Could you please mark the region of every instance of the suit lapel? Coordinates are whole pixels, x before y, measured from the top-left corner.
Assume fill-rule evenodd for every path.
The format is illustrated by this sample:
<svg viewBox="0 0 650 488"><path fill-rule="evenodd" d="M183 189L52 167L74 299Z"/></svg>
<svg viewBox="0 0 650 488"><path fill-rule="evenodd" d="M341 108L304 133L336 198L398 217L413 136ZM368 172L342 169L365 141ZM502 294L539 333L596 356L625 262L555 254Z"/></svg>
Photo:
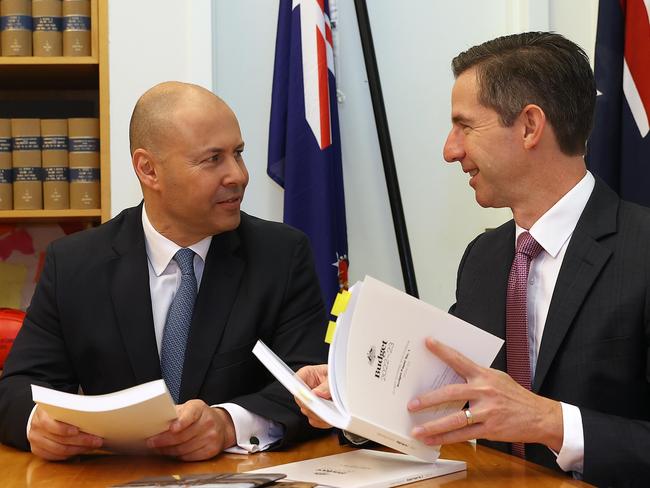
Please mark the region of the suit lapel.
<svg viewBox="0 0 650 488"><path fill-rule="evenodd" d="M154 330L146 250L141 220L142 204L138 207L125 214L123 225L113 244L117 256L108 264L111 282L111 294L115 315L137 384L153 380L161 377L160 367Z"/></svg>
<svg viewBox="0 0 650 488"><path fill-rule="evenodd" d="M244 269L244 261L237 252L240 243L238 230L214 236L207 255L201 283L194 310L187 346L180 393L181 402L198 396L206 374L227 324L238 291L239 285Z"/></svg>
<svg viewBox="0 0 650 488"><path fill-rule="evenodd" d="M616 218L618 207L618 197L597 178L595 187L572 236L561 267L550 304L538 357L535 376L532 387L533 392L538 392L563 341L586 297L611 255L612 251L598 242L602 237L616 232Z"/></svg>
<svg viewBox="0 0 650 488"><path fill-rule="evenodd" d="M485 291L485 295L482 299L489 304L489 313L483 328L494 335L505 339L506 327L506 306L507 282L510 268L514 257L514 240L515 230L514 221L511 221L499 231L501 235L495 236L496 242L493 254L486 259L486 269L479 274L489 281L478 289ZM504 345L493 362L492 367L506 371L506 350ZM494 283L499 283L499 286L494 286Z"/></svg>

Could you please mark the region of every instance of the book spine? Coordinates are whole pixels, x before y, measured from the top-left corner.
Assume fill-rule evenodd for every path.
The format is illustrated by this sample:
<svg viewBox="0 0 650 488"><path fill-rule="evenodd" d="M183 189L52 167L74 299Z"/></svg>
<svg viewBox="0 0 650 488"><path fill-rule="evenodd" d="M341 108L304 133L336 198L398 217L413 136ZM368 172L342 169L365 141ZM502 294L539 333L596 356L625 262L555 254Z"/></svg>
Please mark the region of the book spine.
<svg viewBox="0 0 650 488"><path fill-rule="evenodd" d="M69 209L69 179L68 156L68 124L67 119L42 119L41 124L42 147L43 185L43 207L47 210Z"/></svg>
<svg viewBox="0 0 650 488"><path fill-rule="evenodd" d="M12 171L12 153L11 124L10 119L0 119L0 210L11 210L13 206L12 185L13 180Z"/></svg>
<svg viewBox="0 0 650 488"><path fill-rule="evenodd" d="M436 471L430 472L432 471L427 472L424 464L423 468L424 472L420 474L408 475L395 479L390 480L385 484L381 483L373 486L384 488L388 488L401 485L413 483L431 478L442 475L435 472Z"/></svg>
<svg viewBox="0 0 650 488"><path fill-rule="evenodd" d="M77 209L93 209L100 208L100 193L99 120L95 118L69 118L68 123L69 164L70 192L70 208Z"/></svg>
<svg viewBox="0 0 650 488"><path fill-rule="evenodd" d="M91 51L90 32L91 28L90 5L90 0L63 0L62 6L63 24L63 56L91 56Z"/></svg>
<svg viewBox="0 0 650 488"><path fill-rule="evenodd" d="M0 31L2 56L32 56L32 25L31 0L2 0L0 4Z"/></svg>
<svg viewBox="0 0 650 488"><path fill-rule="evenodd" d="M62 0L32 0L33 38L33 56L62 56Z"/></svg>
<svg viewBox="0 0 650 488"><path fill-rule="evenodd" d="M42 177L41 154L40 119L11 119L12 143L13 193L14 210L27 210L42 209Z"/></svg>

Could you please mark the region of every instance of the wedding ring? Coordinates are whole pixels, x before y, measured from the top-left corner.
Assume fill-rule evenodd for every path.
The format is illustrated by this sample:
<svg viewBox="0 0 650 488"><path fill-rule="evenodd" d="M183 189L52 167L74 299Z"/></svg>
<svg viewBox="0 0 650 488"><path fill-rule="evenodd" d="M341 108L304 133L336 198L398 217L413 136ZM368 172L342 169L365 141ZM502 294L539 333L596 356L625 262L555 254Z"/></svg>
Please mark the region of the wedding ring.
<svg viewBox="0 0 650 488"><path fill-rule="evenodd" d="M467 425L470 425L474 423L474 421L473 416L468 407L468 409L463 410L467 420Z"/></svg>

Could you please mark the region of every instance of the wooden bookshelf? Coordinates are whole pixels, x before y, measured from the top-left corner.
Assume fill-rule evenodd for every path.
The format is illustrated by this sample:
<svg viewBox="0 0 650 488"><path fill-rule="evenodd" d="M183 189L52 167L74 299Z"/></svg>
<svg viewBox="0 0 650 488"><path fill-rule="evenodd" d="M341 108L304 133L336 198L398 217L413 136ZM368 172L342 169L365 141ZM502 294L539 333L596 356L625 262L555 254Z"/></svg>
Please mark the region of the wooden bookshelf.
<svg viewBox="0 0 650 488"><path fill-rule="evenodd" d="M79 221L99 223L110 219L110 169L108 43L108 0L90 0L91 10L91 56L75 57L0 57L0 117L8 115L2 113L2 106L8 107L25 104L25 114L14 112L12 116L19 116L43 118L52 116L63 118L82 116L100 118L100 180L101 198L100 209L40 210L12 210L0 211L0 223L25 223L36 222ZM45 114L39 115L33 107L37 104L45 106ZM62 106L74 107L67 114Z"/></svg>
<svg viewBox="0 0 650 488"><path fill-rule="evenodd" d="M102 215L102 209L81 209L77 210L71 209L65 210L0 210L0 222L21 222L25 221L36 222L52 222L76 220L83 221L99 221Z"/></svg>
<svg viewBox="0 0 650 488"><path fill-rule="evenodd" d="M52 65L67 65L90 64L99 64L98 56L81 56L75 57L71 56L65 57L61 56L57 57L19 56L0 56L0 65Z"/></svg>

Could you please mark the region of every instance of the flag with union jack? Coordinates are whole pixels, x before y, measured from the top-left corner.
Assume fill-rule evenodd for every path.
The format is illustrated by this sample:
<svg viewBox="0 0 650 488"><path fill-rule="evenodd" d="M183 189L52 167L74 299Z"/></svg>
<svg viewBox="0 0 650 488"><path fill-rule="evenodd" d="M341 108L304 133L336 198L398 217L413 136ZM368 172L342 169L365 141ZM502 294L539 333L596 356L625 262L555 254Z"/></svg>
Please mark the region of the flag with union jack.
<svg viewBox="0 0 650 488"><path fill-rule="evenodd" d="M274 70L267 171L270 177L284 188L284 222L300 229L308 235L311 243L325 303L329 307L340 288L347 288L348 253L347 248L346 221L332 41L328 0L280 0Z"/></svg>
<svg viewBox="0 0 650 488"><path fill-rule="evenodd" d="M650 0L600 0L595 57L595 77L598 91L597 95L595 125L588 144L587 161L589 169L603 178L624 199L650 206L650 9Z"/></svg>

